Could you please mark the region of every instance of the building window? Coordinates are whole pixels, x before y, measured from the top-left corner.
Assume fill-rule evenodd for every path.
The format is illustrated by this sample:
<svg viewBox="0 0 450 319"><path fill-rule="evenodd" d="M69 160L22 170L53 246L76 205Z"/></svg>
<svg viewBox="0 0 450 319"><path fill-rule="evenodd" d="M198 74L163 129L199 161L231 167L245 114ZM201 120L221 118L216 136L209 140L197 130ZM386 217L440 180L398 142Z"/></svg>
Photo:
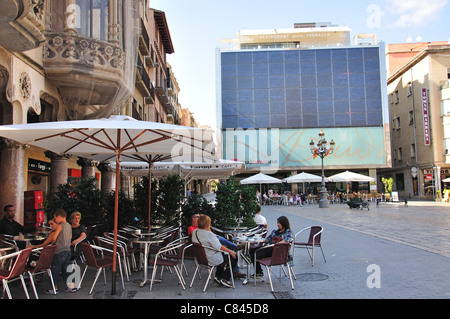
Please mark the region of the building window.
<svg viewBox="0 0 450 319"><path fill-rule="evenodd" d="M394 103L397 104L399 103L399 93L397 89L395 92Z"/></svg>
<svg viewBox="0 0 450 319"><path fill-rule="evenodd" d="M416 147L414 143L410 145L410 148L411 158L415 158L416 156Z"/></svg>
<svg viewBox="0 0 450 319"><path fill-rule="evenodd" d="M393 129L398 130L400 129L400 117L397 117L393 119Z"/></svg>
<svg viewBox="0 0 450 319"><path fill-rule="evenodd" d="M402 161L402 148L398 148L397 160L400 161Z"/></svg>
<svg viewBox="0 0 450 319"><path fill-rule="evenodd" d="M406 96L408 97L412 95L412 85L413 84L409 83L407 90Z"/></svg>
<svg viewBox="0 0 450 319"><path fill-rule="evenodd" d="M109 0L76 0L76 27L79 34L88 37L95 38L101 40L107 40L108 16L108 4Z"/></svg>
<svg viewBox="0 0 450 319"><path fill-rule="evenodd" d="M413 111L409 111L409 122L410 126L412 124L414 124L414 113Z"/></svg>

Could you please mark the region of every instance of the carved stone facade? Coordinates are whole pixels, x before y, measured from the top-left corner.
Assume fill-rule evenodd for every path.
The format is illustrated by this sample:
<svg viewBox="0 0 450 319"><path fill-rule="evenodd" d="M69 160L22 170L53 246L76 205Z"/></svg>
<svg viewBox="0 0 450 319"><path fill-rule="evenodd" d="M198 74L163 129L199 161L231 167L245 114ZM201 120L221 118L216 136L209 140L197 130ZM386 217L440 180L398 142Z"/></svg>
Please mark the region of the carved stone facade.
<svg viewBox="0 0 450 319"><path fill-rule="evenodd" d="M106 42L66 33L46 33L45 60L44 66L48 77L52 82L57 83L66 104L66 117L70 120L89 118L108 117L116 109L108 107L115 97L117 92L117 88L121 86L124 64L124 53L121 47ZM69 73L63 71L69 69ZM86 106L97 106L94 108Z"/></svg>
<svg viewBox="0 0 450 319"><path fill-rule="evenodd" d="M174 52L166 18L163 12L149 8L149 0L0 0L0 10L2 17L0 24L0 125L87 119L108 117L113 114L128 115L140 120L167 122L168 116L174 109L170 107L168 93L172 91L172 99L177 100L172 83L175 79L174 73L169 76L165 56ZM23 221L23 192L29 190L38 190L41 186L31 181L45 181L45 191L49 196L56 191L59 184L66 183L69 177L93 177L101 173L100 189L104 192L110 192L115 190L116 174L104 163L98 163L87 160L60 156L36 147L17 145L9 141L0 141L0 219L4 205L12 203L16 206L18 221ZM119 176L123 192L129 192L130 180ZM45 167L45 170L32 170L36 166Z"/></svg>
<svg viewBox="0 0 450 319"><path fill-rule="evenodd" d="M0 21L0 45L11 52L18 52L27 51L35 48L45 41L44 32L44 8L45 0L2 0L0 7L2 18Z"/></svg>

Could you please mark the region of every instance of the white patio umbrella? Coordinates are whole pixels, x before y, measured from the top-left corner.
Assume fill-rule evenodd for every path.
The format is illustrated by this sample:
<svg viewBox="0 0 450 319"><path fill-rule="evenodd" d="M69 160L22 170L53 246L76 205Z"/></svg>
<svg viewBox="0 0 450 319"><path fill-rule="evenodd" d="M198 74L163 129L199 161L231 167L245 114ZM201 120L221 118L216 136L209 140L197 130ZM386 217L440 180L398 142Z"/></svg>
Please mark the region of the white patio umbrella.
<svg viewBox="0 0 450 319"><path fill-rule="evenodd" d="M262 184L277 184L282 183L282 180L273 177L262 173L258 173L258 174L252 176L244 179L240 181L240 184L259 184L260 186L260 193L262 197Z"/></svg>
<svg viewBox="0 0 450 319"><path fill-rule="evenodd" d="M64 121L43 123L21 124L0 126L0 136L15 140L21 143L33 145L60 154L69 154L92 159L104 161L114 159L116 163L116 176L120 175L120 161L125 157L134 160L142 160L151 161L155 157L159 159L165 155L191 161L192 157L214 157L215 148L211 134L206 134L205 130L161 123L139 121L127 116L112 116L107 119L72 121ZM117 250L118 212L118 191L120 178L116 178L116 182L114 222L114 256ZM116 262L116 258L113 258L113 269L112 294L115 294Z"/></svg>
<svg viewBox="0 0 450 319"><path fill-rule="evenodd" d="M321 182L323 177L303 172L286 178L282 180L283 182L290 183L296 183L315 182ZM326 181L329 179L325 178L325 182Z"/></svg>
<svg viewBox="0 0 450 319"><path fill-rule="evenodd" d="M298 174L297 174L284 179L281 181L288 183L302 183L303 185L303 193L305 190L304 183L318 182L322 182L322 177L308 173L303 172ZM329 181L327 180L329 179L325 178L325 182Z"/></svg>
<svg viewBox="0 0 450 319"><path fill-rule="evenodd" d="M375 182L375 178L368 176L351 172L347 170L347 171L337 174L328 177L328 181L333 182Z"/></svg>
<svg viewBox="0 0 450 319"><path fill-rule="evenodd" d="M262 173L258 173L258 174L252 176L244 179L239 182L242 184L269 184L282 183L282 180L278 179L268 175Z"/></svg>
<svg viewBox="0 0 450 319"><path fill-rule="evenodd" d="M172 161L155 162L153 165L152 176L164 176L169 174L178 173L182 179L194 178L201 179L212 179L227 178L239 172L243 168L244 164L243 162L228 161L224 160L206 162L170 162ZM148 174L149 164L145 162L123 162L120 164L122 174L128 176L143 176ZM110 168L115 169L116 165L113 161Z"/></svg>
<svg viewBox="0 0 450 319"><path fill-rule="evenodd" d="M152 166L152 175L158 177L178 173L185 181L185 189L191 179L216 179L227 178L238 173L244 167L244 163L240 162L224 160L216 160L218 161L204 162L172 162L168 161L162 162L155 162ZM143 176L148 174L150 167L149 163L145 162L121 162L121 171L124 176ZM111 168L115 170L116 164L111 162Z"/></svg>
<svg viewBox="0 0 450 319"><path fill-rule="evenodd" d="M447 179L443 179L442 182L450 182L450 178L445 178Z"/></svg>

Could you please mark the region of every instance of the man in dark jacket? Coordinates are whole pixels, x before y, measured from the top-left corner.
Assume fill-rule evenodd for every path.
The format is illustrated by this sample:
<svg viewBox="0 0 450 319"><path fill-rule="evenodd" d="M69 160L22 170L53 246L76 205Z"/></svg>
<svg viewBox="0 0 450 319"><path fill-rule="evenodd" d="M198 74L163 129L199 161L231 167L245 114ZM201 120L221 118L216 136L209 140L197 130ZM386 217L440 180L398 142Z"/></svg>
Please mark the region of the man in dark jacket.
<svg viewBox="0 0 450 319"><path fill-rule="evenodd" d="M4 207L4 217L0 222L0 232L1 234L5 234L13 236L18 236L19 234L24 232L24 226L23 226L16 221L15 220L15 213L16 213L15 209L13 205L8 205Z"/></svg>

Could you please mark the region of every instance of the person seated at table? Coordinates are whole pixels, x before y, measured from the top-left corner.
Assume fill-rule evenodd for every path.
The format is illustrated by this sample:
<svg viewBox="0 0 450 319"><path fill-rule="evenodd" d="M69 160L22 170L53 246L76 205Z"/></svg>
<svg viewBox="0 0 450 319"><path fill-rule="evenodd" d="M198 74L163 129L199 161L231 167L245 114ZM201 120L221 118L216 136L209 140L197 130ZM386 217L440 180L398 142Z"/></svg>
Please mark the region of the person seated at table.
<svg viewBox="0 0 450 319"><path fill-rule="evenodd" d="M35 245L30 245L29 247L33 249L38 248L45 247L45 246L53 244L56 240L56 233L55 231L58 225L57 226L56 222L52 219L48 221L49 226L51 230L50 231L47 238L41 244Z"/></svg>
<svg viewBox="0 0 450 319"><path fill-rule="evenodd" d="M83 241L86 237L86 228L84 225L80 224L81 218L81 213L79 212L74 212L70 215L69 220L70 225L71 223L72 231L72 239L71 245L72 255L81 251L81 245L77 246L77 252L74 252L74 248L79 242Z"/></svg>
<svg viewBox="0 0 450 319"><path fill-rule="evenodd" d="M261 215L261 207L259 204L255 213L254 220L257 225L263 227L263 228L267 228L268 227L267 222L265 217Z"/></svg>
<svg viewBox="0 0 450 319"><path fill-rule="evenodd" d="M270 200L266 193L264 193L263 196L263 202L264 204L268 204L269 203L270 205Z"/></svg>
<svg viewBox="0 0 450 319"><path fill-rule="evenodd" d="M295 199L296 204L300 205L301 207L302 205L301 195L297 193L296 196L296 201Z"/></svg>
<svg viewBox="0 0 450 319"><path fill-rule="evenodd" d="M269 245L280 243L289 243L293 240L292 232L290 228L290 224L288 218L284 216L280 216L277 220L277 229L273 230L269 236L267 236L263 242L265 244L271 244ZM256 259L266 258L272 256L273 247L270 247L256 251ZM256 277L263 277L263 271L261 265L258 263L256 263ZM255 254L255 250L260 249L260 247L250 249L250 259L253 264L254 262Z"/></svg>
<svg viewBox="0 0 450 319"><path fill-rule="evenodd" d="M188 228L187 232L189 237L191 237L192 232L196 229L198 229L198 219L200 215L198 214L194 214L192 217L192 221L190 226Z"/></svg>
<svg viewBox="0 0 450 319"><path fill-rule="evenodd" d="M221 236L219 236L215 234L219 240L220 243L227 248L234 251L240 250L244 248L245 244L240 245L238 246ZM191 238L192 233L194 230L199 228L198 224L198 220L200 216L199 214L194 214L192 217L192 223L190 227L189 225L188 232L188 236ZM240 272L240 268L239 267L236 262L236 264L233 268L233 275L235 279L241 278L245 278L246 276L245 274Z"/></svg>
<svg viewBox="0 0 450 319"><path fill-rule="evenodd" d="M232 284L230 282L231 277L230 272L226 267L228 264L228 257L225 257L221 251L229 253L231 258L231 262L233 269L237 262L236 253L222 245L216 235L211 230L211 220L209 216L201 214L198 219L198 229L195 229L192 233L192 240L194 243L198 243L206 247L210 247L215 249L204 248L208 261L209 265L217 267L216 274L214 280L221 285L232 288Z"/></svg>
<svg viewBox="0 0 450 319"><path fill-rule="evenodd" d="M25 228L15 220L15 215L16 211L13 205L6 205L4 208L4 217L0 222L0 233L13 236L18 236L20 232L21 233L25 233Z"/></svg>
<svg viewBox="0 0 450 319"><path fill-rule="evenodd" d="M42 243L34 245L31 245L26 248L29 248L34 249L44 247L53 244L56 240L56 235L55 231L58 225L56 223L52 218L51 220L49 220L48 224L51 230L50 230L48 235L47 237ZM37 264L36 263L40 256L40 251L35 252L33 251L30 255L30 256L27 262L27 266L35 268L33 267Z"/></svg>

